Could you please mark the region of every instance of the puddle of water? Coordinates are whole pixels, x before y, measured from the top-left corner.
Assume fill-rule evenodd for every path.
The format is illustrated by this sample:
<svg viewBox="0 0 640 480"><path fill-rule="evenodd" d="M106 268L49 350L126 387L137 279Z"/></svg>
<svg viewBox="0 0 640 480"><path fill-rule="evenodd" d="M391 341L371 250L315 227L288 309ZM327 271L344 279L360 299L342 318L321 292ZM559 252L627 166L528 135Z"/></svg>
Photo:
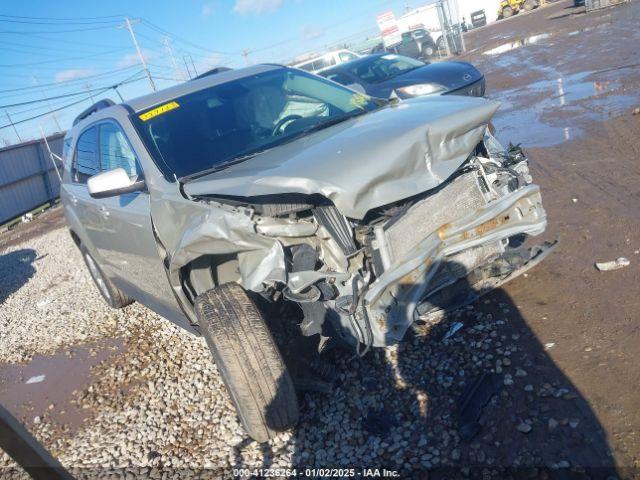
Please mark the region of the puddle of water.
<svg viewBox="0 0 640 480"><path fill-rule="evenodd" d="M53 355L37 355L27 364L0 364L0 403L19 419L26 419L30 422L46 413L55 423L66 425L72 430L77 429L88 413L70 402L75 390L81 390L92 381L90 369L102 361L122 353L124 342L120 340L107 340L99 343L80 346L68 347Z"/></svg>
<svg viewBox="0 0 640 480"><path fill-rule="evenodd" d="M542 42L553 35L550 33L543 33L503 44L497 47L488 50L483 52L483 55L498 55L517 49Z"/></svg>
<svg viewBox="0 0 640 480"><path fill-rule="evenodd" d="M621 93L621 82L612 75L599 75L597 80L593 80L594 72L588 71L535 82L525 87L508 90L495 94L494 98L502 102L502 106L494 120L498 132L498 136L504 143L519 142L526 146L553 146L583 135L583 126L594 121L602 121L625 112L639 101L637 95L629 95Z"/></svg>

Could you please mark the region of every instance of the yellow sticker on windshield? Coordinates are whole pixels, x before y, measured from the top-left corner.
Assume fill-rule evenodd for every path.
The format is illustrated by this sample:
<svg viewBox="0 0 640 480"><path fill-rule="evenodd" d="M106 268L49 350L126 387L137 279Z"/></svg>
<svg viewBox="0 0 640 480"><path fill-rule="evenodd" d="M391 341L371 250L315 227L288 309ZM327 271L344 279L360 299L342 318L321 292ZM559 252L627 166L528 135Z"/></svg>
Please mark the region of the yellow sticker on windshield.
<svg viewBox="0 0 640 480"><path fill-rule="evenodd" d="M360 93L356 93L351 97L350 102L350 104L354 107L362 109L366 105L368 101L368 97Z"/></svg>
<svg viewBox="0 0 640 480"><path fill-rule="evenodd" d="M163 114L171 110L175 109L179 107L178 103L174 101L167 103L153 109L143 114L139 115L139 117L142 121L146 121L150 119Z"/></svg>

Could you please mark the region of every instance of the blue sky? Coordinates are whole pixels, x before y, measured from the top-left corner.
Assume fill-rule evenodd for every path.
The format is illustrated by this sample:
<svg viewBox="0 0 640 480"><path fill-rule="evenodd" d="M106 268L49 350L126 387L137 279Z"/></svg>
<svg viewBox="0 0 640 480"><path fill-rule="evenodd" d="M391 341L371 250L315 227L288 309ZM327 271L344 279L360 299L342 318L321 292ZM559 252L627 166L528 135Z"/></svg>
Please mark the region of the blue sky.
<svg viewBox="0 0 640 480"><path fill-rule="evenodd" d="M309 51L321 51L328 46L357 37L362 38L376 32L375 15L390 9L401 15L407 6L416 7L427 2L396 0L234 0L136 1L112 0L105 2L35 0L24 2L5 1L0 4L0 126L8 125L5 109L14 122L77 102L75 106L56 112L55 119L48 115L16 125L22 140L39 136L40 125L48 133L58 130L56 120L63 130L69 127L75 115L95 100L106 97L119 99L114 91L100 92L103 88L126 80L118 89L125 99L148 93L151 87L144 78L128 30L116 28L126 16L143 20L133 27L159 89L175 84L177 78L186 77L184 59L200 73L216 64L239 68L246 63L283 62ZM18 138L11 127L0 129L0 147L5 140L14 144ZM178 68L174 67L164 42L168 36ZM47 102L30 103L44 98L67 95ZM241 56L246 49L249 56Z"/></svg>

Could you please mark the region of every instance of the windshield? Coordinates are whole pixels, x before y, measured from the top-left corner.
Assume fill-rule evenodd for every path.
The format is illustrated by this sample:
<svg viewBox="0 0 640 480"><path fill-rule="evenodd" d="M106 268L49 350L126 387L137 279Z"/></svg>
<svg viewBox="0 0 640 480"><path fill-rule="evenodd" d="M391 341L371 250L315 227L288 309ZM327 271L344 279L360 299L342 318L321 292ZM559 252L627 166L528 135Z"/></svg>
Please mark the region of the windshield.
<svg viewBox="0 0 640 480"><path fill-rule="evenodd" d="M166 177L186 177L236 161L351 117L368 112L380 106L366 96L347 89L321 78L299 70L279 68L221 84L177 98L133 116L134 121L146 145Z"/></svg>
<svg viewBox="0 0 640 480"><path fill-rule="evenodd" d="M373 57L363 62L354 62L354 64L345 64L344 68L357 77L367 83L379 83L416 69L425 65L423 62L407 57L391 54L387 54L377 57Z"/></svg>

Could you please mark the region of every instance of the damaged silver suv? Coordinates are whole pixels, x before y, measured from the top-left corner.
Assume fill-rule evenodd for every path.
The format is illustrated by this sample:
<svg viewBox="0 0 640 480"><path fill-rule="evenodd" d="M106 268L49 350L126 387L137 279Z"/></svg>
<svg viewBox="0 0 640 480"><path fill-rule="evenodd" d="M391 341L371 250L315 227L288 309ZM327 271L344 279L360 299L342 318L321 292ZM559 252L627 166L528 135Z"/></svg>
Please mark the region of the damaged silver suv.
<svg viewBox="0 0 640 480"><path fill-rule="evenodd" d="M101 294L112 307L121 308L135 300L206 339L245 429L260 442L295 424L299 414L294 383L273 334L272 324L286 321L280 308L289 305L299 309L301 321L290 326L299 335L349 344L362 356L369 348L396 344L417 319L456 307L523 272L545 256L549 246L524 248L523 237L542 233L547 223L538 186L532 184L525 157L519 149L504 150L487 129L498 103L467 97L418 98L406 101L373 99L315 75L282 66L262 65L206 77L118 105L103 100L79 116L66 137L65 167L61 194L68 225Z"/></svg>

